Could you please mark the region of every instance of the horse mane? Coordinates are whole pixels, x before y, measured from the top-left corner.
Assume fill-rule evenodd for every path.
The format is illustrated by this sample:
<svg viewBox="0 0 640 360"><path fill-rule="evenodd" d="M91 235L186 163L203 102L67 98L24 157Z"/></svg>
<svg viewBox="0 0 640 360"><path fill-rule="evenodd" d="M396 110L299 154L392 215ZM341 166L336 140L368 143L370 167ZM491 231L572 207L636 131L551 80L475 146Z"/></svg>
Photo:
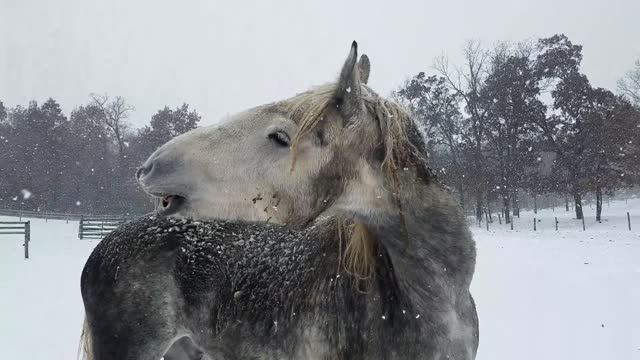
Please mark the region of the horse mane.
<svg viewBox="0 0 640 360"><path fill-rule="evenodd" d="M401 231L406 235L401 199L402 191L399 180L399 173L412 167L427 180L433 176L427 164L427 155L423 148L424 141L404 106L398 103L381 97L366 85L361 83L360 99L364 106L364 110L375 120L381 132L381 146L384 152L384 156L381 166L385 182L390 184L401 222ZM343 270L350 274L359 282L369 283L375 278L376 262L378 251L378 241L365 224L354 220L341 221L337 231L340 242L339 271ZM298 145L301 139L315 128L324 120L328 107L336 105L336 95L338 88L337 83L330 83L312 89L279 103L278 107L286 113L298 124L299 128L292 141L292 155L291 166L293 171L296 162ZM344 238L349 239L343 243Z"/></svg>

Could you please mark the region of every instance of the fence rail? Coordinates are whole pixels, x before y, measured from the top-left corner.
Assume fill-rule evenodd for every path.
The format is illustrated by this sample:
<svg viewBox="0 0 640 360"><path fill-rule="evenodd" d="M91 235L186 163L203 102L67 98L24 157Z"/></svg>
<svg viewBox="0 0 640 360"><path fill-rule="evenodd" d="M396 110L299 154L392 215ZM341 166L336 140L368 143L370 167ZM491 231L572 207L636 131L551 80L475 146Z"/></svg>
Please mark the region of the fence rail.
<svg viewBox="0 0 640 360"><path fill-rule="evenodd" d="M85 214L65 213L49 212L29 211L6 209L0 209L0 216L15 217L19 219L19 222L0 222L0 224L10 224L15 225L29 223L21 221L24 218L30 218L59 220L72 221L79 221L79 226L78 235L79 239L101 239L123 223L131 219L134 215L95 215ZM20 229L11 229L7 228L5 232L0 232L0 234L9 234L9 230L13 230L12 234L24 234L18 231L23 228L21 226ZM28 245L25 245L26 255L28 252Z"/></svg>
<svg viewBox="0 0 640 360"><path fill-rule="evenodd" d="M497 223L489 216L485 213L483 218L478 219L471 215L466 215L466 221L469 226L475 225L476 226L482 228L484 223L488 232L490 230L490 226L503 225L503 219L504 221L504 225L509 227L511 231L514 230L515 217L512 217L507 224L507 220L499 213L497 213ZM515 229L536 231L544 229L541 225L547 226L551 222L551 228L555 228L555 231L559 231L561 222L558 217L548 218L539 218L535 215L532 219L532 226L527 226L526 223L519 223ZM585 220L586 216L584 216L579 220L572 218L563 218L563 225L570 224L568 228L573 229L580 229L584 232L588 230ZM624 224L628 231L632 231L631 213L628 211L623 215L624 219ZM578 221L577 226L576 225L575 221ZM601 223L603 221L597 221Z"/></svg>
<svg viewBox="0 0 640 360"><path fill-rule="evenodd" d="M29 259L29 255L30 229L30 221L22 222L4 222L0 221L0 235L24 235L24 243L23 243L25 259Z"/></svg>
<svg viewBox="0 0 640 360"><path fill-rule="evenodd" d="M0 209L0 216L17 217L22 221L22 218L31 218L59 220L74 221L79 221L82 217L101 218L114 218L114 215L93 215L89 214L69 213L45 212L33 211L29 211L6 209Z"/></svg>
<svg viewBox="0 0 640 360"><path fill-rule="evenodd" d="M128 217L124 216L117 217L111 216L105 217L81 216L79 224L79 230L78 235L79 239L102 239L107 235L129 219Z"/></svg>

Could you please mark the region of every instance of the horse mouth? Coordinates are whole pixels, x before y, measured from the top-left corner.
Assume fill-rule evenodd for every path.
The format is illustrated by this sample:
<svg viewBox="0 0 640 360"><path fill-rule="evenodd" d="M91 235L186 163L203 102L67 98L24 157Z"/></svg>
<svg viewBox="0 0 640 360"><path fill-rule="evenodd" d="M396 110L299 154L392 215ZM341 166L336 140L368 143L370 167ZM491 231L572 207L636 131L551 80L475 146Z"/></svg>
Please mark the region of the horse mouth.
<svg viewBox="0 0 640 360"><path fill-rule="evenodd" d="M158 207L158 214L165 216L173 215L177 213L185 207L186 202L186 198L182 196L178 195L164 195L160 196L157 196L159 202Z"/></svg>

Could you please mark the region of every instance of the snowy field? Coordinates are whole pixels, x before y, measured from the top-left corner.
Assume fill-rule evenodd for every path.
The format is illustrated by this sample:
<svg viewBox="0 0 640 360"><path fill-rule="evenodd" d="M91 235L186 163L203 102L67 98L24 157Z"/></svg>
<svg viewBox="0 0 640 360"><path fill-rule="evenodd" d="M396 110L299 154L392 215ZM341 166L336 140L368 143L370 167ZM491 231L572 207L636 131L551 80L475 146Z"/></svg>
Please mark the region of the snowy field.
<svg viewBox="0 0 640 360"><path fill-rule="evenodd" d="M640 199L605 204L602 224L594 222L594 210L585 205L586 231L582 232L582 224L562 209L540 211L536 216L539 220L537 232L533 231L533 213L523 212L520 219L515 219L514 231L503 225L493 224L489 230L472 226L478 246L478 262L472 290L477 303L480 320L480 339L479 360L548 360L552 359L605 360L640 359ZM0 235L0 355L6 359L74 359L77 353L83 314L79 288L79 279L82 265L97 241L77 240L78 222L32 220L32 239L29 260L23 260L22 235ZM633 231L627 231L626 211L631 211ZM553 219L558 216L560 230L555 232Z"/></svg>

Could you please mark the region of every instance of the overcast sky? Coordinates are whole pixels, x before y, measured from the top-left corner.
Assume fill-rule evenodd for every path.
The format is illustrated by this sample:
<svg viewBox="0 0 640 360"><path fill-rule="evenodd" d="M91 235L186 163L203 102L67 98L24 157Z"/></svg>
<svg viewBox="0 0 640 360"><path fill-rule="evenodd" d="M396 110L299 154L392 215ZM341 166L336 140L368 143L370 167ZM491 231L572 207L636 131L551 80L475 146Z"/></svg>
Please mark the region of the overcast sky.
<svg viewBox="0 0 640 360"><path fill-rule="evenodd" d="M640 55L640 0L575 0L373 1L230 1L91 0L0 0L0 98L7 106L24 105L31 99L41 102L52 96L58 101L67 115L76 106L87 102L89 92L123 96L137 108L130 120L138 126L148 122L152 114L165 105L173 108L186 101L203 116L203 125L214 123L223 116L260 104L287 97L335 78L353 40L358 40L361 50L370 56L372 64L371 85L380 92L387 93L398 86L408 77L420 71L430 72L434 57L445 53L458 62L465 40L477 39L488 45L500 40L516 41L565 33L574 43L583 44L583 69L594 85L614 88L616 82Z"/></svg>

